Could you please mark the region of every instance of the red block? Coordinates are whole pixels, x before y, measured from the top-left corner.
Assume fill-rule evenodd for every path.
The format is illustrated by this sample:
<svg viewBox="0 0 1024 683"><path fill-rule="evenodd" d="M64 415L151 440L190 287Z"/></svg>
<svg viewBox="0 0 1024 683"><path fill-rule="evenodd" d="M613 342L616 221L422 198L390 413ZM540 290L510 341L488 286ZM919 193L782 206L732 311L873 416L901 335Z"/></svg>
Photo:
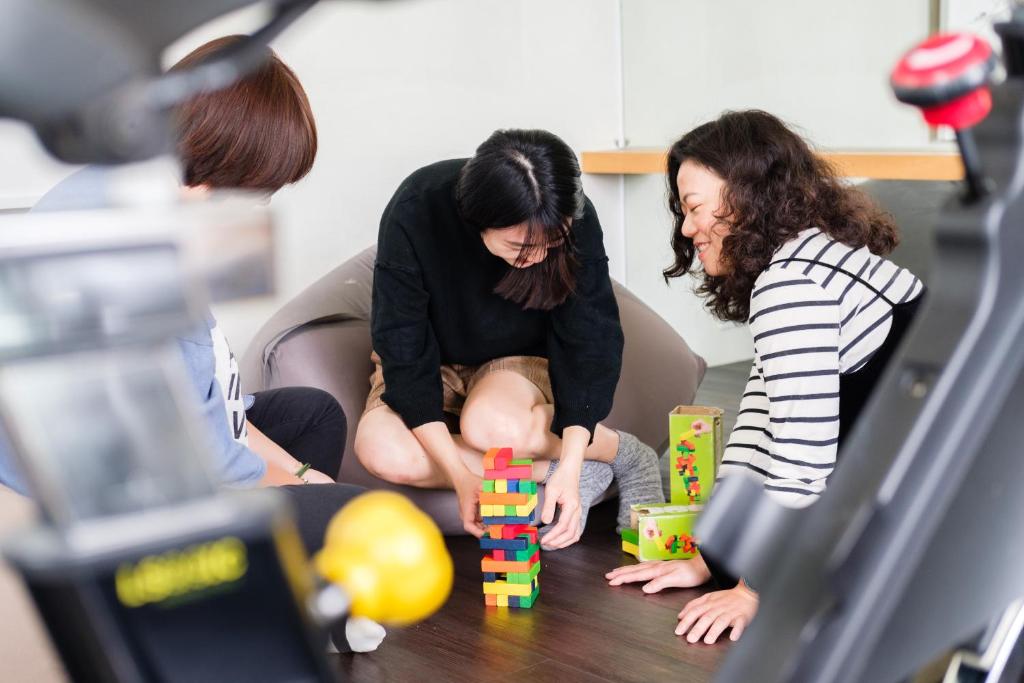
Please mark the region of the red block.
<svg viewBox="0 0 1024 683"><path fill-rule="evenodd" d="M533 468L527 465L516 465L514 466L509 466L499 469L485 469L483 478L493 480L532 480Z"/></svg>
<svg viewBox="0 0 1024 683"><path fill-rule="evenodd" d="M484 468L492 470L502 470L506 468L513 457L512 448L504 447L506 448L491 448L484 456Z"/></svg>
<svg viewBox="0 0 1024 683"><path fill-rule="evenodd" d="M494 549L492 552L493 559L497 561L505 561L505 550L500 550Z"/></svg>
<svg viewBox="0 0 1024 683"><path fill-rule="evenodd" d="M509 539L514 539L531 527L529 525L521 524L507 524L500 526L501 534L500 538L508 540ZM494 528L493 524L490 528Z"/></svg>

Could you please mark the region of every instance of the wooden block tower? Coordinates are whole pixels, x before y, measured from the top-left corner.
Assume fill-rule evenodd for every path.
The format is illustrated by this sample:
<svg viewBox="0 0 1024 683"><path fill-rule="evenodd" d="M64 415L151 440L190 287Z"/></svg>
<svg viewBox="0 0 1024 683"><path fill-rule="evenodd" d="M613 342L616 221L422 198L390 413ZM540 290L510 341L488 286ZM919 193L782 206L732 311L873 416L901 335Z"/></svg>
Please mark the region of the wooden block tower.
<svg viewBox="0 0 1024 683"><path fill-rule="evenodd" d="M512 448L492 448L484 456L484 475L480 497L481 518L488 529L481 541L481 548L486 551L481 563L485 601L487 605L503 607L529 608L533 606L539 594L540 549L536 521L539 513L538 508L537 484L532 478L532 459L513 459Z"/></svg>

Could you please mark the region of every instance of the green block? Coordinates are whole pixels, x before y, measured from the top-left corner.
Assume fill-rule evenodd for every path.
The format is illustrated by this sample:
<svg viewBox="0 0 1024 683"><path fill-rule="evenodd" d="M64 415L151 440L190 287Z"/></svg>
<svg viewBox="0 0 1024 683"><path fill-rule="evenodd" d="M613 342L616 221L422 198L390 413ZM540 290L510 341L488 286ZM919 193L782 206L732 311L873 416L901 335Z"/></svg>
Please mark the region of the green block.
<svg viewBox="0 0 1024 683"><path fill-rule="evenodd" d="M532 608L539 596L539 584L534 590L530 596L521 596L519 599L519 608Z"/></svg>
<svg viewBox="0 0 1024 683"><path fill-rule="evenodd" d="M518 516L517 514L516 505L506 505L504 507L506 516Z"/></svg>
<svg viewBox="0 0 1024 683"><path fill-rule="evenodd" d="M505 551L505 555L508 561L515 561L519 562L528 561L540 550L539 544L533 544L528 546L525 550L517 551Z"/></svg>
<svg viewBox="0 0 1024 683"><path fill-rule="evenodd" d="M482 492L495 493L495 482L492 480L483 479L482 484Z"/></svg>
<svg viewBox="0 0 1024 683"><path fill-rule="evenodd" d="M724 442L722 434L722 409L702 406L678 406L669 413L670 462L670 502L676 505L698 505L706 503L710 496L714 484L717 465L720 461ZM678 459L692 454L694 458L694 473L698 479L695 495L691 497L686 476L677 467ZM699 435L694 433L694 424L698 422L703 423L704 428ZM682 444L684 440L693 445L696 449L692 452Z"/></svg>
<svg viewBox="0 0 1024 683"><path fill-rule="evenodd" d="M539 574L541 566L539 562L531 567L530 571L526 572L510 572L506 574L508 583L527 584L532 582Z"/></svg>
<svg viewBox="0 0 1024 683"><path fill-rule="evenodd" d="M529 458L521 458L519 459L514 459L510 460L510 466L533 466L533 460Z"/></svg>
<svg viewBox="0 0 1024 683"><path fill-rule="evenodd" d="M537 482L533 481L529 481L521 480L519 484L519 493L537 494Z"/></svg>
<svg viewBox="0 0 1024 683"><path fill-rule="evenodd" d="M622 540L633 544L634 545L639 545L639 531L636 529L622 529L621 536Z"/></svg>

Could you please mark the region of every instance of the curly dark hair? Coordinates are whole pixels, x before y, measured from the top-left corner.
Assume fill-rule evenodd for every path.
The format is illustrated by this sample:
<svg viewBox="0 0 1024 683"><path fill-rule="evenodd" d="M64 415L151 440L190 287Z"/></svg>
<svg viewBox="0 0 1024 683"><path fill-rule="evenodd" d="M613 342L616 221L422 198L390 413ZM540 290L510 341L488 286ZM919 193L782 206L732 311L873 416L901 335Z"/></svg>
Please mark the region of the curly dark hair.
<svg viewBox="0 0 1024 683"><path fill-rule="evenodd" d="M724 180L721 214L715 217L729 224L729 233L723 240L721 256L725 274L717 276L704 275L697 293L708 297L707 306L721 320L745 322L749 315L749 301L754 282L767 267L777 249L801 231L814 226L840 242L854 248L866 247L876 255L887 255L899 242L894 220L861 191L844 183L830 164L815 154L804 140L773 115L757 110L726 112L717 119L691 130L672 146L668 159L669 208L673 216L672 245L676 261L663 272L666 280L697 271L694 266L695 248L692 240L682 235L683 214L676 179L682 162L690 160L706 168Z"/></svg>

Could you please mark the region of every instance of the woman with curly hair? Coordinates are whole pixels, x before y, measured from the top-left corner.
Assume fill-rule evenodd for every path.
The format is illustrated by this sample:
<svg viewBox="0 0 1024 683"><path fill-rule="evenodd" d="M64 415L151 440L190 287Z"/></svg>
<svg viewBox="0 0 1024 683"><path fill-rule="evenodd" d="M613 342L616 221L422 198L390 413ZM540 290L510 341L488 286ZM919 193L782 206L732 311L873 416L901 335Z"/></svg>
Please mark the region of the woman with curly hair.
<svg viewBox="0 0 1024 683"><path fill-rule="evenodd" d="M807 507L824 491L839 449L922 301L924 286L913 274L886 259L899 240L893 220L860 191L844 184L834 170L779 119L763 111L730 112L687 133L670 148L668 171L675 263L663 272L668 279L702 271L698 292L706 297L709 309L721 320L749 323L754 341L754 362L721 466L719 476L743 473L760 479L769 495L788 507ZM650 580L643 589L652 593L669 586L690 587L713 578L720 589L690 602L680 614L675 633L712 644L728 628L736 641L757 610L757 595L743 581L729 576L700 555L692 560L646 563L619 568L608 574L611 585Z"/></svg>

